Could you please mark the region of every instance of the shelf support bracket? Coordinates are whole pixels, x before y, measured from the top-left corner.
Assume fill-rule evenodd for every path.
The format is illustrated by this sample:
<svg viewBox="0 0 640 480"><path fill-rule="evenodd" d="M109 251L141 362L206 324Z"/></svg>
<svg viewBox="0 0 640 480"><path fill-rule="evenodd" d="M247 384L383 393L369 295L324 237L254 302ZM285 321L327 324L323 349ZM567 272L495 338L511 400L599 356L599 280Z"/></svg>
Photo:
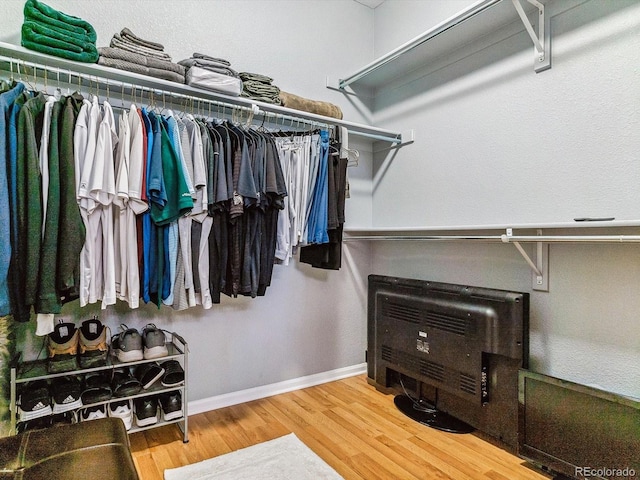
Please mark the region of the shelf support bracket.
<svg viewBox="0 0 640 480"><path fill-rule="evenodd" d="M548 243L540 242L536 242L536 258L534 262L523 248L518 241L510 241L509 238L513 236L513 230L509 227L506 231L506 236L502 238L504 242L512 243L525 260L532 270L532 286L533 290L542 291L548 291L548 255L549 247ZM542 236L542 230L538 229L537 234Z"/></svg>
<svg viewBox="0 0 640 480"><path fill-rule="evenodd" d="M550 17L545 11L545 6L537 0L527 0L527 2L535 6L538 11L538 33L536 34L533 26L519 0L511 0L527 32L534 44L534 72L539 73L551 68L551 47L550 24Z"/></svg>

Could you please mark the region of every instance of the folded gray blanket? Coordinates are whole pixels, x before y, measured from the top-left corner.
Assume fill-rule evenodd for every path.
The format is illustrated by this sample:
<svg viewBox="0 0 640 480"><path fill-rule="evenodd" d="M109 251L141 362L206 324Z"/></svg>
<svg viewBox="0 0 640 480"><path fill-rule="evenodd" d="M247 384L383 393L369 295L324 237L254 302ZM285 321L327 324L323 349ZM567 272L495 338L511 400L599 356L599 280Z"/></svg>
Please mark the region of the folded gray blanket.
<svg viewBox="0 0 640 480"><path fill-rule="evenodd" d="M139 54L159 59L160 60L171 61L172 59L170 55L164 52L159 51L135 44L125 41L117 32L111 39L110 46L114 48L118 48L129 51L133 53Z"/></svg>
<svg viewBox="0 0 640 480"><path fill-rule="evenodd" d="M100 56L97 63L105 66L149 76L179 83L185 83L185 79L184 75L181 75L172 71L150 67L148 67L135 63L110 57Z"/></svg>
<svg viewBox="0 0 640 480"><path fill-rule="evenodd" d="M125 27L121 30L120 34L121 38L130 43L134 44L154 50L162 52L164 51L164 47L162 44L148 40L143 39L137 36L129 29Z"/></svg>
<svg viewBox="0 0 640 480"><path fill-rule="evenodd" d="M272 78L265 75L255 73L245 72L240 72L239 74L241 79L244 81L253 81L267 84L271 84L274 80Z"/></svg>
<svg viewBox="0 0 640 480"><path fill-rule="evenodd" d="M113 66L117 69L116 63L121 61L137 65L143 68L165 71L171 73L168 79L185 83L185 68L178 64L130 52L119 48L103 47L97 49L101 59L108 59L109 66ZM166 78L166 76L160 76L157 74L148 74L155 77ZM137 71L132 69L129 65L128 68L120 68L124 70ZM106 60L97 62L103 65L107 65ZM145 74L144 72L136 72ZM181 80L176 79L181 78Z"/></svg>
<svg viewBox="0 0 640 480"><path fill-rule="evenodd" d="M197 59L210 61L222 64L228 67L231 66L231 63L225 59L218 58L195 52L192 54L192 58L196 58Z"/></svg>
<svg viewBox="0 0 640 480"><path fill-rule="evenodd" d="M212 60L200 58L191 58L182 60L177 63L187 68L197 67L214 72L234 77L239 79L239 74L228 66L223 63Z"/></svg>

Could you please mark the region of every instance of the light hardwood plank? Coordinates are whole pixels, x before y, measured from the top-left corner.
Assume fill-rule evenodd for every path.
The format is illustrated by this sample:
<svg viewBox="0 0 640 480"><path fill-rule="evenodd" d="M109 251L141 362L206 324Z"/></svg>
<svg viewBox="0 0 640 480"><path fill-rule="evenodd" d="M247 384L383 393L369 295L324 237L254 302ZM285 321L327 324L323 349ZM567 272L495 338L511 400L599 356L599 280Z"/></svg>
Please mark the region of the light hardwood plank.
<svg viewBox="0 0 640 480"><path fill-rule="evenodd" d="M367 383L366 376L362 375L196 415L189 417L189 443L183 444L181 431L173 425L131 434L131 447L141 480L162 480L164 470L190 464L293 433L347 480L547 480L551 477L534 469L521 459L474 434L458 435L437 431L413 421L398 411L393 403L393 396L383 394Z"/></svg>

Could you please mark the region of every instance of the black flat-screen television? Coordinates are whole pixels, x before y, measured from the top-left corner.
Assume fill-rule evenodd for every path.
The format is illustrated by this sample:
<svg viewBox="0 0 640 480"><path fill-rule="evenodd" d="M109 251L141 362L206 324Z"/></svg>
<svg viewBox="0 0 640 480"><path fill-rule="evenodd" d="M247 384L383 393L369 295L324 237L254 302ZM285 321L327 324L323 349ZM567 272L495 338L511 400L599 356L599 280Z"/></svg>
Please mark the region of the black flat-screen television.
<svg viewBox="0 0 640 480"><path fill-rule="evenodd" d="M640 478L640 400L622 396L596 388L521 369L519 376L519 426L518 455L545 470L571 478L586 479L597 479L636 480Z"/></svg>
<svg viewBox="0 0 640 480"><path fill-rule="evenodd" d="M399 394L395 400L396 405L409 416L428 425L450 431L479 430L515 449L517 444L518 408L518 369L527 367L528 341L529 297L527 293L370 274L368 288L368 336L367 347L368 381L382 391Z"/></svg>

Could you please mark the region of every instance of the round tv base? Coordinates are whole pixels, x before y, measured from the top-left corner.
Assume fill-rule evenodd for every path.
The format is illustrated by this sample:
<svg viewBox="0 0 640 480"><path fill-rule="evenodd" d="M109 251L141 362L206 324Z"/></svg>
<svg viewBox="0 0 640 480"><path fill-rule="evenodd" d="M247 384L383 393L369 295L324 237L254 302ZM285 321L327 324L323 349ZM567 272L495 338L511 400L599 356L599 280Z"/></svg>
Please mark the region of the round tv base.
<svg viewBox="0 0 640 480"><path fill-rule="evenodd" d="M393 402L400 411L410 418L424 425L440 430L451 433L469 433L474 432L475 428L464 422L444 412L438 410L434 408L430 408L425 404L424 408L406 395L396 395Z"/></svg>

